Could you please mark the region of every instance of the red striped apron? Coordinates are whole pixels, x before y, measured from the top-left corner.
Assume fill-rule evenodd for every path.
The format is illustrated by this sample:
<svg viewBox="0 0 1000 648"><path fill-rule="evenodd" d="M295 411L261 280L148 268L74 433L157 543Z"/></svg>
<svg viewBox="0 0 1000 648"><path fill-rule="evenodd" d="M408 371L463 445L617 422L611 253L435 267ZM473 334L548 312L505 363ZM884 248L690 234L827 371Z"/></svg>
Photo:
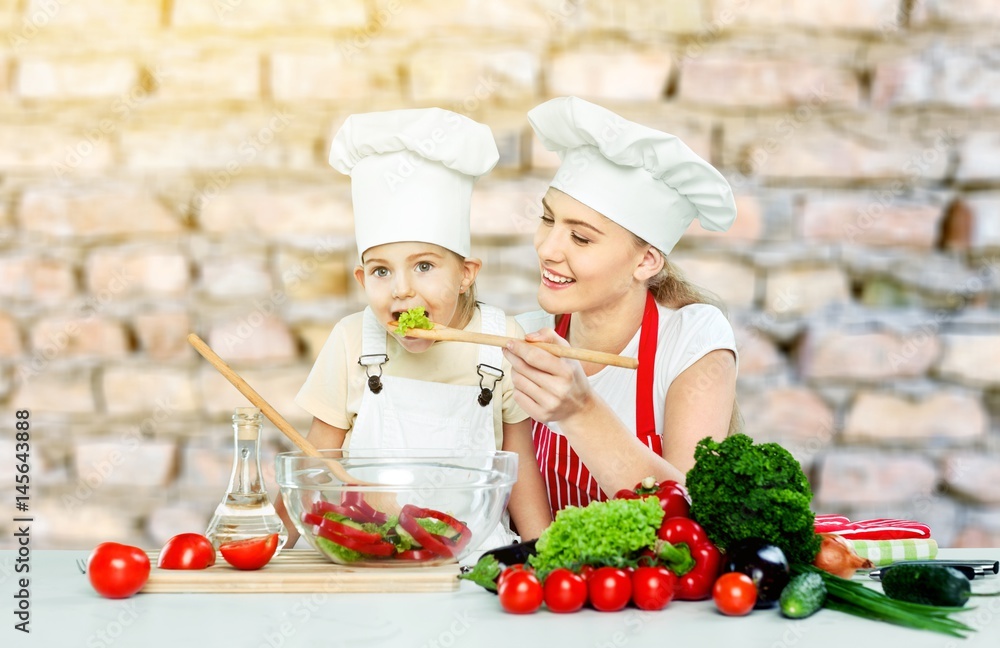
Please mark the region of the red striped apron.
<svg viewBox="0 0 1000 648"><path fill-rule="evenodd" d="M536 457L544 479L553 515L566 506L586 506L591 500L603 501L607 498L576 453L570 446L565 436L553 432L543 423L534 421L532 434ZM648 293L640 332L636 392L636 436L660 457L662 453L662 441L656 430L654 413L653 392L654 365L658 333L658 309L652 293ZM568 337L570 314L559 317L555 330L563 339Z"/></svg>

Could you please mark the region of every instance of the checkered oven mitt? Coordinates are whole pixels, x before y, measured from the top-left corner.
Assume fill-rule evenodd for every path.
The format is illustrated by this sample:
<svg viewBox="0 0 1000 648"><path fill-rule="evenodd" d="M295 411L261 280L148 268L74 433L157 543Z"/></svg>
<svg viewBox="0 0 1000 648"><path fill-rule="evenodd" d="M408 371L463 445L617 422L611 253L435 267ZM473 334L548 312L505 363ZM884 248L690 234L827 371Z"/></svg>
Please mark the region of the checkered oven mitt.
<svg viewBox="0 0 1000 648"><path fill-rule="evenodd" d="M897 540L848 540L855 553L862 558L867 558L877 567L888 565L902 560L931 560L936 557L938 550L937 542L932 539L899 539Z"/></svg>
<svg viewBox="0 0 1000 648"><path fill-rule="evenodd" d="M936 541L930 538L930 528L926 525L915 521L887 518L882 518L852 522L847 517L836 515L816 515L815 520L815 529L817 533L835 534L846 539L859 557L868 559L876 566L884 566L900 560L935 559L938 548Z"/></svg>

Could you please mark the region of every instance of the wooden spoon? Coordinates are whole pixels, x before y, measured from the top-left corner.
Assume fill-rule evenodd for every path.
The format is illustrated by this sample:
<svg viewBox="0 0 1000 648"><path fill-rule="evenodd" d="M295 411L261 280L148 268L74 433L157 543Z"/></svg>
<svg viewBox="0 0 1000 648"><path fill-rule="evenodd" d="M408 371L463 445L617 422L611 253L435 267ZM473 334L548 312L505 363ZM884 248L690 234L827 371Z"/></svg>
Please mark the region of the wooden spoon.
<svg viewBox="0 0 1000 648"><path fill-rule="evenodd" d="M410 328L406 331L406 336L415 338L435 340L464 342L503 347L510 341L518 340L525 341L518 338L471 332L434 323L432 329ZM532 345L542 348L559 357L575 359L580 361L632 369L636 369L638 365L638 359L604 352L572 347L567 347L551 343L528 341ZM387 324L394 329L398 326L398 321L392 321Z"/></svg>
<svg viewBox="0 0 1000 648"><path fill-rule="evenodd" d="M193 333L188 335L187 339L191 345L239 391L254 405L259 408L266 418L270 421L290 440L302 451L308 456L322 459L323 455L285 419L198 336ZM352 477L348 474L340 463L328 459L327 464L333 474L345 484L364 486L380 485L370 482L363 481Z"/></svg>

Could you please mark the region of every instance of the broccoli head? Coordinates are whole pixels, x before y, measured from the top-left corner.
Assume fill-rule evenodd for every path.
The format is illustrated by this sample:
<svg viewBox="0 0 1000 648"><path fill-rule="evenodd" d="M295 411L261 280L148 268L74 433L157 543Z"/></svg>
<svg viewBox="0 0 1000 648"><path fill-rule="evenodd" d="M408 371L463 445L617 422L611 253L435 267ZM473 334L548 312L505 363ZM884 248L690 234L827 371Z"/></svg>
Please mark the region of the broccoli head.
<svg viewBox="0 0 1000 648"><path fill-rule="evenodd" d="M750 538L760 538L781 548L791 564L812 564L821 542L814 530L814 515L810 508L812 496L810 485L800 465L788 451L776 443L755 444L746 434L735 434L718 443L708 436L699 442L695 451L695 466L687 473L686 486L692 500L690 516L702 525L713 542L722 550L734 542Z"/></svg>

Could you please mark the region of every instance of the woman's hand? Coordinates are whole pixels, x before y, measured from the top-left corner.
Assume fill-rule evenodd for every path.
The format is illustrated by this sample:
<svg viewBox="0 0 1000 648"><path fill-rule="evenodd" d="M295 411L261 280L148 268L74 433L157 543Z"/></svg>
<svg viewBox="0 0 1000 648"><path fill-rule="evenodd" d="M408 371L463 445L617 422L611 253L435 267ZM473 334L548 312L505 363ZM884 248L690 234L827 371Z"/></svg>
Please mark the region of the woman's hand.
<svg viewBox="0 0 1000 648"><path fill-rule="evenodd" d="M545 342L567 346L567 342L549 327L526 336L526 342L514 341L507 344L503 354L512 365L515 402L533 419L544 422L565 420L585 413L593 404L595 398L580 361L559 358L546 351L527 342Z"/></svg>

